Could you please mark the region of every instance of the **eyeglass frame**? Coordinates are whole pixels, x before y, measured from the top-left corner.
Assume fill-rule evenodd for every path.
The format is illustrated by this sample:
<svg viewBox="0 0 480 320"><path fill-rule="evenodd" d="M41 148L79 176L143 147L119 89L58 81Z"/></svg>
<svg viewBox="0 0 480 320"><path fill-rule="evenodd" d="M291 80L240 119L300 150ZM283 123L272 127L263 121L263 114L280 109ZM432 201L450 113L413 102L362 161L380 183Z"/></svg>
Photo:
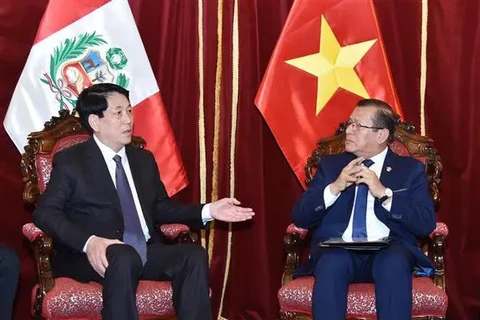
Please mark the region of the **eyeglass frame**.
<svg viewBox="0 0 480 320"><path fill-rule="evenodd" d="M363 125L359 122L355 121L351 119L348 119L348 120L344 122L345 128L346 129L352 125L353 125L352 129L353 131L357 131L361 128L363 128L375 130L380 130L385 129L387 128L373 126L369 126Z"/></svg>

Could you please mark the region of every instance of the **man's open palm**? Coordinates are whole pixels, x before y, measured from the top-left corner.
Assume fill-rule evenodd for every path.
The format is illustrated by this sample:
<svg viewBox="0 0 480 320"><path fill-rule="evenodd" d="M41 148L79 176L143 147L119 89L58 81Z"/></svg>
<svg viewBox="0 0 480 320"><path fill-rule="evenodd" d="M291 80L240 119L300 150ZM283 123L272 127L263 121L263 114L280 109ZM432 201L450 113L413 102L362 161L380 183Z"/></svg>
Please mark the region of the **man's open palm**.
<svg viewBox="0 0 480 320"><path fill-rule="evenodd" d="M255 214L252 208L248 208L240 207L240 203L237 199L233 198L224 198L217 201L211 203L210 212L212 218L223 221L228 222L236 222L250 220Z"/></svg>

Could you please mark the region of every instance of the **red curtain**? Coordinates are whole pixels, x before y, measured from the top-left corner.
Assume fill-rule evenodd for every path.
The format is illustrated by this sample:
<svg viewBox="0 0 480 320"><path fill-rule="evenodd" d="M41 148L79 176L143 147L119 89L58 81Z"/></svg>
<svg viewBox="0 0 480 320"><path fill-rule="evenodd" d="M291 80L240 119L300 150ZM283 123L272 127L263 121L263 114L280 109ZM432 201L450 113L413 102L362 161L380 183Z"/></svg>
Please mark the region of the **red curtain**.
<svg viewBox="0 0 480 320"><path fill-rule="evenodd" d="M447 279L452 279L448 285L451 301L453 319L480 319L479 305L480 301L480 243L477 239L479 218L480 199L476 185L480 178L480 168L477 162L480 157L480 133L478 124L480 120L480 110L477 105L480 98L480 62L479 58L480 48L480 3L476 1L441 1L432 3L431 8L430 41L435 58L430 62L430 72L427 81L427 130L436 141L445 168L443 176L442 191L443 199L439 215L451 228L451 236L448 243L447 258Z"/></svg>
<svg viewBox="0 0 480 320"><path fill-rule="evenodd" d="M234 226L229 276L226 286L222 316L228 319L276 319L278 315L276 292L279 288L284 256L282 240L292 207L302 190L253 102L257 89L293 0L238 0L239 35L239 96L235 146L235 195L245 205L253 207L257 214L253 222ZM480 5L475 1L452 1L429 1L427 85L425 112L427 132L434 140L444 164L439 220L446 222L450 228L447 251L447 287L450 300L449 315L450 319L475 319L479 317L480 286L480 243L475 240L477 219L475 210L480 207L475 184L480 176L480 169L474 164L480 150L476 122L480 122L480 113L475 106L476 98L480 98L479 32ZM174 198L180 201L190 202L200 200L198 116L199 83L198 68L198 1L165 0L161 1L129 0L162 94L191 184ZM421 3L413 1L378 1L376 8L394 79L406 118L420 128L420 71ZM3 129L0 133L0 146L2 153L0 160L0 192L4 206L1 212L0 241L16 249L23 262L15 319L28 319L30 291L36 277L31 250L21 234L21 225L30 220L30 208L25 208L21 200L22 186L19 166L20 156ZM4 118L10 98L26 59L47 0L24 0L20 6L15 0L3 0L0 5L0 119ZM232 43L234 18L234 0L223 0L222 69L220 87L218 177L218 197L228 196L230 192L230 131L232 127ZM218 1L203 1L203 41L205 128L208 201L212 191L215 102L215 92L217 64L217 19ZM211 273L214 311L218 312L223 284L228 226L217 223Z"/></svg>
<svg viewBox="0 0 480 320"><path fill-rule="evenodd" d="M448 319L480 319L480 243L477 239L479 218L478 211L480 204L476 183L480 177L480 169L475 161L480 157L478 121L480 116L477 99L480 99L480 56L480 3L476 1L429 1L427 40L427 77L425 111L427 135L433 138L444 165L441 188L441 201L438 214L438 219L448 224L450 233L447 242L446 265L447 291L449 298ZM387 55L390 60L400 99L407 117L420 129L420 71L420 23L421 11L420 2L381 1L377 0L377 9L386 41Z"/></svg>

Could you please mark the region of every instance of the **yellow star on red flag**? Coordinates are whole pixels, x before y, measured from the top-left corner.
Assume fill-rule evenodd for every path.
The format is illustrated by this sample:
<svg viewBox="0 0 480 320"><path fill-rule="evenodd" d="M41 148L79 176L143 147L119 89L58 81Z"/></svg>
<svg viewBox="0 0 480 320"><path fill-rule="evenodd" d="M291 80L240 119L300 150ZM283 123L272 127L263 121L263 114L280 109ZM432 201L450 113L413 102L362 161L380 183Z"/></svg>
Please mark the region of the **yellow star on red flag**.
<svg viewBox="0 0 480 320"><path fill-rule="evenodd" d="M403 115L396 93L374 8L374 0L331 0L327 1L315 0L294 2L269 62L255 99L255 103L265 119L285 157L304 188L306 185L305 165L320 139L329 137L335 133L339 124L347 119L358 101L363 98L377 98L391 105L396 113Z"/></svg>
<svg viewBox="0 0 480 320"><path fill-rule="evenodd" d="M318 115L338 89L341 88L365 98L369 98L369 95L360 79L354 69L357 64L371 48L378 39L375 39L342 47L336 38L330 26L322 14L320 41L320 51L313 54L288 60L285 62L317 77L317 85L316 114Z"/></svg>

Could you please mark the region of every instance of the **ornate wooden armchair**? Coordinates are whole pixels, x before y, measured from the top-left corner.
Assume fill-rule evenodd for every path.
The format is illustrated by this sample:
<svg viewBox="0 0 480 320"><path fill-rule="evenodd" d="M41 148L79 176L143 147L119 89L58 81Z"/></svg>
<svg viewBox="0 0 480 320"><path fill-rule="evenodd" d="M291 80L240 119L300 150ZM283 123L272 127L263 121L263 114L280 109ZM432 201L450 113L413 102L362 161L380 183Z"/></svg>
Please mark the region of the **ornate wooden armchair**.
<svg viewBox="0 0 480 320"><path fill-rule="evenodd" d="M71 319L101 319L102 298L101 285L97 283L80 283L68 278L52 278L51 260L55 252L52 239L31 223L23 225L23 233L32 244L37 266L38 284L32 289L32 315L34 319L62 320ZM46 122L44 130L32 133L28 136L29 144L25 148L25 152L22 156L21 165L24 186L23 197L24 201L30 204L36 205L50 178L53 156L59 151L86 140L91 136L81 126L79 119L66 110L62 110L59 117L53 117L50 121ZM140 281L137 293L137 305L141 319L174 319L175 313L172 302L172 290L170 281ZM179 242L197 242L196 234L191 233L187 226L179 224L172 224L159 226L161 233L169 240ZM132 144L143 149L145 140L134 136Z"/></svg>
<svg viewBox="0 0 480 320"><path fill-rule="evenodd" d="M412 318L417 319L445 319L448 300L445 290L444 259L444 250L448 229L445 223L439 223L428 239L422 239L419 243L424 252L432 259L436 269L433 279L425 277L413 277L413 311ZM299 228L292 224L287 229L284 241L287 256L281 287L278 293L281 319L312 319L312 294L314 281L314 277L301 277L293 280L293 273L303 256L304 241L308 234L308 230ZM430 186L430 192L437 206L440 200L439 188L442 165L439 157L431 139L416 134L413 126L406 123L399 123L396 131L394 140L390 146L393 152L403 155L410 155L420 160L425 164ZM347 319L376 319L374 284L360 283L362 284L351 284L349 288L347 314ZM306 164L307 184L312 180L316 167L323 156L344 152L345 128L342 124L333 137L320 140Z"/></svg>

